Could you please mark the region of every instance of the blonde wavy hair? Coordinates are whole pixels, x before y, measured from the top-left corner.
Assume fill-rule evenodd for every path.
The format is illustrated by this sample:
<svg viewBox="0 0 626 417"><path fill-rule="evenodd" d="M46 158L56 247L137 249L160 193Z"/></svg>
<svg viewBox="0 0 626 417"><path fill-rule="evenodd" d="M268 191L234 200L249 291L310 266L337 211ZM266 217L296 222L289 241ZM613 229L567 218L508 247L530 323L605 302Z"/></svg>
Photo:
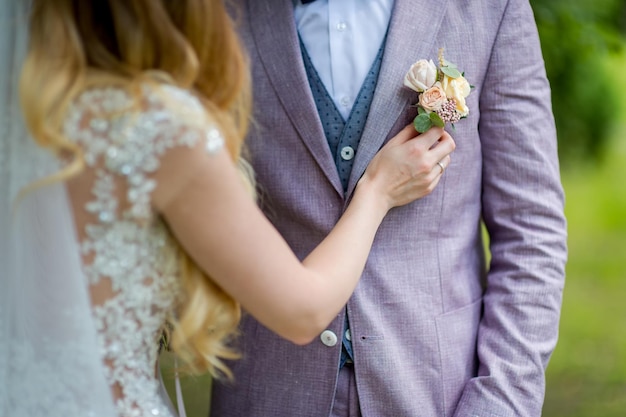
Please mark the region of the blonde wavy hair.
<svg viewBox="0 0 626 417"><path fill-rule="evenodd" d="M153 74L164 74L174 85L193 91L200 99L207 112L223 131L227 148L233 160L238 162L245 177L251 177L240 157L250 112L250 84L247 60L234 29L234 25L221 0L120 0L98 1L72 0L34 0L30 24L29 51L23 68L20 89L23 110L28 127L38 144L72 161L65 168L45 181L66 180L82 171L84 166L81 150L62 135L62 126L68 107L77 94L93 85L110 84L126 86L130 92L137 91L138 84L155 78ZM221 359L233 359L238 356L229 346L230 339L236 330L241 314L240 306L208 277L179 246L179 268L184 294L174 315L171 342L172 349L185 359L191 369L200 372L209 371L214 375L231 374Z"/></svg>

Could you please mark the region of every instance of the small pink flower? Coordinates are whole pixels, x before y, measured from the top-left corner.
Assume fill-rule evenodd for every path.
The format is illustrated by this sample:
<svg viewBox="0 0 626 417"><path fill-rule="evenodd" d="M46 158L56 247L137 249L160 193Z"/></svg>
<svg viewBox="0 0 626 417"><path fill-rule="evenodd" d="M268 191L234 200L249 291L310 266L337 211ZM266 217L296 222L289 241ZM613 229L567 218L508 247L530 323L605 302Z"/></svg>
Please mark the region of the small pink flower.
<svg viewBox="0 0 626 417"><path fill-rule="evenodd" d="M459 121L462 116L457 110L457 104L455 99L450 99L443 104L436 112L444 123L455 123Z"/></svg>

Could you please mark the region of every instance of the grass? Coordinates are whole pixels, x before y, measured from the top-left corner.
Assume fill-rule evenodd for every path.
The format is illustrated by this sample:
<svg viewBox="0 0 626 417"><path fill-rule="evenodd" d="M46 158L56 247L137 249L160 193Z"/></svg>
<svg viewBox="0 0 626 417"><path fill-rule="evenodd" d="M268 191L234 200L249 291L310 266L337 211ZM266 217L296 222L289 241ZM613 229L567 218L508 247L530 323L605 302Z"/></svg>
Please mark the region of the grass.
<svg viewBox="0 0 626 417"><path fill-rule="evenodd" d="M619 129L602 165L595 167L589 166L563 174L563 182L566 193L566 211L569 227L569 256L560 330L559 343L548 368L547 377L547 391L543 417L624 417L626 413L626 169L626 124Z"/></svg>
<svg viewBox="0 0 626 417"><path fill-rule="evenodd" d="M613 135L612 141L602 163L597 166L586 166L575 170L571 169L563 173L563 183L566 193L566 211L569 227L569 256L560 330L559 342L548 368L546 397L543 417L626 417L626 164L626 102L622 102L620 112L623 116ZM622 53L606 60L607 68L622 68L626 63L626 54ZM616 88L626 92L626 81L621 77L616 82Z"/></svg>
<svg viewBox="0 0 626 417"><path fill-rule="evenodd" d="M199 376L185 375L181 375L180 380L183 397L183 401L186 411L187 417L209 417L209 412L211 389L211 378L209 374ZM174 355L164 351L159 358L160 366L166 388L175 409L177 409L177 400L175 386Z"/></svg>

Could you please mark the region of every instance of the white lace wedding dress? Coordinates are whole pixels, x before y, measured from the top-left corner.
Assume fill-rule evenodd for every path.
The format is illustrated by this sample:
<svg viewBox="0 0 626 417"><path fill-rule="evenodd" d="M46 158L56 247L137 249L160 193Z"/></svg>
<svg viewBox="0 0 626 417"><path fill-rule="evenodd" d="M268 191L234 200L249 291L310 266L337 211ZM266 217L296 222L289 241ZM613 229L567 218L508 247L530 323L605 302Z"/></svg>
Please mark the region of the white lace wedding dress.
<svg viewBox="0 0 626 417"><path fill-rule="evenodd" d="M30 136L20 112L19 80L28 45L28 20L31 4L29 0L0 0L0 416L21 417L90 417L173 416L156 374L157 351L161 328L180 294L176 263L177 250L161 217L153 210L152 197L157 175L176 176L179 172L167 172L165 159L175 148L206 145L205 152L216 153L223 147L222 135L212 126L198 100L189 93L171 86L143 87L137 100L119 88L98 88L83 92L68 109L63 135L82 149L85 161L83 173L64 183L57 182L20 194L24 187L59 170L60 162L51 153L38 147Z"/></svg>
<svg viewBox="0 0 626 417"><path fill-rule="evenodd" d="M119 88L93 89L80 94L69 110L64 127L65 136L83 150L86 167L80 177L67 183L68 195L73 209L84 272L89 290L102 360L115 405L120 416L170 416L171 412L163 399L159 381L155 376L158 344L162 328L177 299L179 288L177 269L177 251L163 221L154 210L151 203L151 194L157 185L154 176L161 168L160 159L174 148L181 146L195 147L199 141L205 141L207 152L214 153L223 146L221 133L208 125L201 103L189 93L171 86L143 87L139 102Z"/></svg>

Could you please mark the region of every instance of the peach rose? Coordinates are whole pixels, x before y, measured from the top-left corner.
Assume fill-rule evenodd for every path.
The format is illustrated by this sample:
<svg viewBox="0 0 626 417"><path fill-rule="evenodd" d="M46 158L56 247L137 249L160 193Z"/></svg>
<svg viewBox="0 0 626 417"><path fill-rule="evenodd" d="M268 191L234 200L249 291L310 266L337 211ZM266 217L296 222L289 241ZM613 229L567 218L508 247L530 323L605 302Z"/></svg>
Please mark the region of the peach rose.
<svg viewBox="0 0 626 417"><path fill-rule="evenodd" d="M437 78L437 68L431 59L429 61L422 59L413 64L405 76L404 85L417 92L422 92L433 86Z"/></svg>
<svg viewBox="0 0 626 417"><path fill-rule="evenodd" d="M428 111L438 111L441 107L447 100L445 92L440 82L436 82L432 87L425 91L420 95L419 101L419 105L423 108Z"/></svg>

